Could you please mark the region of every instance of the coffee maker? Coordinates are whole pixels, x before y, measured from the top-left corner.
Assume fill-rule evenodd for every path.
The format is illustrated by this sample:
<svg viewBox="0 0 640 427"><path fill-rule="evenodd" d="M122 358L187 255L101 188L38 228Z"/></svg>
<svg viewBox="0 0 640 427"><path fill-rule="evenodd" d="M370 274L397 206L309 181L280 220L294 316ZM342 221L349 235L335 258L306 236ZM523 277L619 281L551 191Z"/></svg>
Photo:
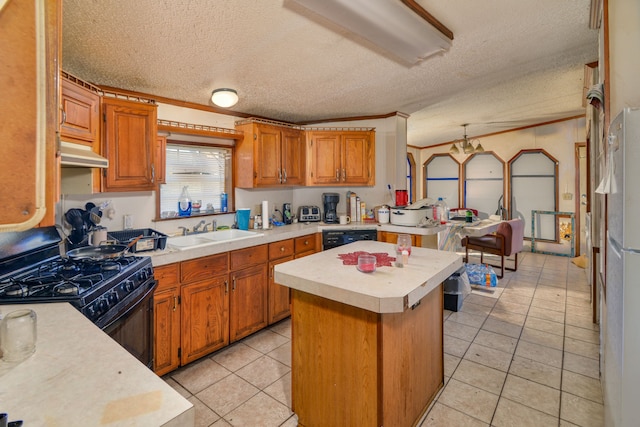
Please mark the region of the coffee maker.
<svg viewBox="0 0 640 427"><path fill-rule="evenodd" d="M339 219L337 213L337 206L339 202L340 197L338 193L322 193L322 199L324 211L324 223L338 223Z"/></svg>

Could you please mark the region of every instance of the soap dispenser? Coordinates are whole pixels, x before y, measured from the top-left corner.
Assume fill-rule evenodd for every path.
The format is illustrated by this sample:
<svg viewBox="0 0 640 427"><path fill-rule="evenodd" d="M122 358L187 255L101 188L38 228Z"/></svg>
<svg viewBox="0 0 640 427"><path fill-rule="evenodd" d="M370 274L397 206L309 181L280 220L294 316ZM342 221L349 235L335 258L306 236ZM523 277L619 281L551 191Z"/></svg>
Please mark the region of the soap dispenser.
<svg viewBox="0 0 640 427"><path fill-rule="evenodd" d="M183 186L182 192L178 201L178 216L190 216L192 211L192 202L188 190L188 186Z"/></svg>

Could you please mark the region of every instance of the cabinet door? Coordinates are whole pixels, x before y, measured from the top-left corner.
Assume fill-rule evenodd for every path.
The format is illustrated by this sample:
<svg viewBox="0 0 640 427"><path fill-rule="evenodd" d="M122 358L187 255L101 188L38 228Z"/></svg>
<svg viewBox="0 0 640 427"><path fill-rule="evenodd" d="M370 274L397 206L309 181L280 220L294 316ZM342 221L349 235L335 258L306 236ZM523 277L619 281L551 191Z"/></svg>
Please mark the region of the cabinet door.
<svg viewBox="0 0 640 427"><path fill-rule="evenodd" d="M333 132L310 132L309 137L309 146L311 159L310 164L309 179L309 183L313 185L335 185L340 183L341 173L341 160L340 137L339 133Z"/></svg>
<svg viewBox="0 0 640 427"><path fill-rule="evenodd" d="M0 14L0 109L2 113L0 129L0 156L3 166L0 171L2 209L0 209L0 231L15 231L29 229L39 224L43 226L55 224L55 205L59 197L58 187L59 173L56 138L58 126L59 92L58 86L59 40L61 28L60 19L61 1L14 1L4 2Z"/></svg>
<svg viewBox="0 0 640 427"><path fill-rule="evenodd" d="M60 128L61 137L66 138L70 138L80 143L92 146L94 142L98 142L99 128L99 105L100 99L98 94L92 91L65 79L61 79L62 95L61 94L62 121Z"/></svg>
<svg viewBox="0 0 640 427"><path fill-rule="evenodd" d="M303 132L291 129L291 130L284 129L281 134L281 152L282 178L282 184L289 185L299 185L304 182L305 148L305 142L303 136Z"/></svg>
<svg viewBox="0 0 640 427"><path fill-rule="evenodd" d="M288 256L277 260L269 262L268 301L269 299L268 323L271 324L290 316L290 287L282 286L274 282L274 269L275 265L285 262L293 260L294 256Z"/></svg>
<svg viewBox="0 0 640 427"><path fill-rule="evenodd" d="M156 118L156 112L157 106L148 104L117 99L103 98L103 107L105 120L104 133L104 148L103 152L109 160L109 167L104 171L106 180L103 180L103 191L133 191L154 190L156 181L155 172L156 132L157 127Z"/></svg>
<svg viewBox="0 0 640 427"><path fill-rule="evenodd" d="M254 165L256 186L267 186L280 185L282 177L281 162L281 133L279 129L272 126L262 125L256 125L256 135L255 148L256 152Z"/></svg>
<svg viewBox="0 0 640 427"><path fill-rule="evenodd" d="M155 291L154 296L154 372L158 375L162 375L177 369L179 365L180 333L180 322L179 287L174 287L161 292Z"/></svg>
<svg viewBox="0 0 640 427"><path fill-rule="evenodd" d="M221 275L204 281L182 286L181 293L181 333L182 341L181 364L186 364L227 345L229 341L229 305L228 290L229 284L227 275Z"/></svg>
<svg viewBox="0 0 640 427"><path fill-rule="evenodd" d="M361 132L356 133L349 133L343 134L341 139L342 159L341 182L351 184L372 185L372 180L373 176L372 171L373 166L372 159L372 143L370 139L369 133Z"/></svg>
<svg viewBox="0 0 640 427"><path fill-rule="evenodd" d="M267 301L268 296L267 291L267 263L236 271L231 273L231 282L230 305L231 309L230 320L230 340L233 342L261 329L267 325L268 310Z"/></svg>

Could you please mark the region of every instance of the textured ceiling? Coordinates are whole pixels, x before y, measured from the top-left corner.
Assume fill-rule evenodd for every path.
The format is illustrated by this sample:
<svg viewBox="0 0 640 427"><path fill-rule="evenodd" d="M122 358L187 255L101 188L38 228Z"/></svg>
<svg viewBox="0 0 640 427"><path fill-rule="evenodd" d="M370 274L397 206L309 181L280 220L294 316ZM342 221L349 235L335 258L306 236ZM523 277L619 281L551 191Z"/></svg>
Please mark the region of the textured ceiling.
<svg viewBox="0 0 640 427"><path fill-rule="evenodd" d="M582 114L583 65L597 60L597 31L588 29L590 0L484 0L419 0L420 4L455 33L451 51L409 68L391 57L288 1L214 0L63 0L63 69L95 84L122 88L209 106L212 89L223 87L236 88L241 99L232 110L282 121L309 123L329 118L381 115L398 111L408 114L408 144L426 147L462 137L461 123L469 123L468 134L474 136Z"/></svg>

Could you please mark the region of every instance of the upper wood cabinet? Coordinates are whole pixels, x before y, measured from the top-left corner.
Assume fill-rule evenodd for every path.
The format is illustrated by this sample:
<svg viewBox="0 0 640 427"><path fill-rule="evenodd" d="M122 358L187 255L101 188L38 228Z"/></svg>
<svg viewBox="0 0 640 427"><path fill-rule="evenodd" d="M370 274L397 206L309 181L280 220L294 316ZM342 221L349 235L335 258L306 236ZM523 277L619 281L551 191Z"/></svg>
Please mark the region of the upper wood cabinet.
<svg viewBox="0 0 640 427"><path fill-rule="evenodd" d="M375 135L373 131L339 131L313 130L307 132L307 148L309 152L307 163L307 185L332 186L354 185L371 186L375 184Z"/></svg>
<svg viewBox="0 0 640 427"><path fill-rule="evenodd" d="M0 94L0 110L2 114L0 130L0 157L5 167L0 168L0 198L2 205L0 212L0 231L16 231L28 229L38 225L46 226L55 224L55 204L58 200L59 160L57 144L59 87L58 82L60 58L61 1L14 1L4 2L0 16Z"/></svg>
<svg viewBox="0 0 640 427"><path fill-rule="evenodd" d="M157 109L157 105L153 104L113 98L103 97L102 102L104 118L103 135L103 154L109 159L109 167L105 169L102 183L103 191L142 191L155 189L157 184L156 168Z"/></svg>
<svg viewBox="0 0 640 427"><path fill-rule="evenodd" d="M272 187L302 185L304 181L305 150L304 131L289 127L266 124L249 121L238 124L235 128L244 132L244 138L236 144L234 173L236 187L243 188Z"/></svg>
<svg viewBox="0 0 640 427"><path fill-rule="evenodd" d="M61 116L60 135L63 140L72 140L75 142L92 146L96 144L96 152L99 148L100 119L99 121L100 97L97 92L97 88L83 82L63 72L63 77L61 80Z"/></svg>

